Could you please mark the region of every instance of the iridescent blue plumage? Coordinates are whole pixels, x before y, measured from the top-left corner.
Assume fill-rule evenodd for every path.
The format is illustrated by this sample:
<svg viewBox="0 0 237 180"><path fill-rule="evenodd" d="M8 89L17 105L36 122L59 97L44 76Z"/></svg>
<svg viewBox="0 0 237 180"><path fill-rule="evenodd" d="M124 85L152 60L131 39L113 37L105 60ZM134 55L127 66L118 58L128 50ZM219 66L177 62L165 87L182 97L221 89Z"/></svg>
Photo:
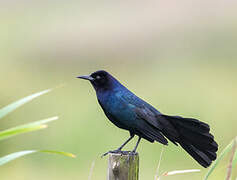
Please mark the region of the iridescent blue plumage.
<svg viewBox="0 0 237 180"><path fill-rule="evenodd" d="M215 158L216 160L216 153L218 146L213 137L209 132L210 130L209 125L198 120L190 118L183 118L179 116L168 116L161 113L148 103L138 97L130 91L111 75L105 71L97 71L88 76L80 76L80 78L89 80L93 86L96 92L97 98L105 114L111 122L120 128L130 131L130 138L120 147L117 150L108 152L121 152L121 149L137 134L139 137L137 144L132 152L135 152L142 137L143 138L151 142L157 141L165 145L168 144L167 138L176 145L180 144L198 163L207 168Z"/></svg>

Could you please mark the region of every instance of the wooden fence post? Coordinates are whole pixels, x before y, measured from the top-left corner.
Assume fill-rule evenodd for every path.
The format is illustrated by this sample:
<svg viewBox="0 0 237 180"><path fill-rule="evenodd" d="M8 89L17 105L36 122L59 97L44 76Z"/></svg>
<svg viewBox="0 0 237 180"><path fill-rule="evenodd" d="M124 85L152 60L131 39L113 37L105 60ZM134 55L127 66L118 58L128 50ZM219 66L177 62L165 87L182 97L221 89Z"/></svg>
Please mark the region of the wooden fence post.
<svg viewBox="0 0 237 180"><path fill-rule="evenodd" d="M109 154L108 167L108 171L107 180L138 180L139 174L139 157L138 153L134 154L128 154L130 153L123 154L119 154L111 153Z"/></svg>

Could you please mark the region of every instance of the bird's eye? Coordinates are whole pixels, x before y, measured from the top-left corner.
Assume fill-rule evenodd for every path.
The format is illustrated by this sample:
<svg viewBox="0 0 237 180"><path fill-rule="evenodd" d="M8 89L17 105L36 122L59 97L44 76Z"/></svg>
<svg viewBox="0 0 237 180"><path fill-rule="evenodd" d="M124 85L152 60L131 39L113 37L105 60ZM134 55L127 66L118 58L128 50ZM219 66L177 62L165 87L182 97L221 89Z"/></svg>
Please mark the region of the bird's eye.
<svg viewBox="0 0 237 180"><path fill-rule="evenodd" d="M96 78L97 80L101 79L101 76L97 75Z"/></svg>

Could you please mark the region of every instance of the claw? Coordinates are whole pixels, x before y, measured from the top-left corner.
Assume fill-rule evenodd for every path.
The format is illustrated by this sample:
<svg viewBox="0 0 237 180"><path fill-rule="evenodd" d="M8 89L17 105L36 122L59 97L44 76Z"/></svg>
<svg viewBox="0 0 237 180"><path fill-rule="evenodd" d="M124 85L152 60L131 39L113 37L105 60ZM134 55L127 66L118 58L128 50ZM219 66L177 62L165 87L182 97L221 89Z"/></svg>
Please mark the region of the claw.
<svg viewBox="0 0 237 180"><path fill-rule="evenodd" d="M107 155L109 155L107 154L111 152L109 151L101 155L101 159L102 158Z"/></svg>
<svg viewBox="0 0 237 180"><path fill-rule="evenodd" d="M131 151L130 153L129 151L129 155L135 155L137 153L135 151Z"/></svg>
<svg viewBox="0 0 237 180"><path fill-rule="evenodd" d="M118 150L109 151L105 153L102 155L101 156L102 159L105 155L106 156L110 153L121 153L122 151L120 149L116 149Z"/></svg>

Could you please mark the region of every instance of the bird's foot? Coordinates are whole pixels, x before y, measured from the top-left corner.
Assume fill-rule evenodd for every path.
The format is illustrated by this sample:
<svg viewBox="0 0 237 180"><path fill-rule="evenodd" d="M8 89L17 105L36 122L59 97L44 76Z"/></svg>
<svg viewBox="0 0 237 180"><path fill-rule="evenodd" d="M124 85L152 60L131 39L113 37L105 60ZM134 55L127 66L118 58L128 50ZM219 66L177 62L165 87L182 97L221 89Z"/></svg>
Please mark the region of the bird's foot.
<svg viewBox="0 0 237 180"><path fill-rule="evenodd" d="M134 158L137 153L137 151L136 153L133 149L133 151L127 151L126 155L129 155L126 157L128 157L126 162L129 163L131 157L134 161Z"/></svg>
<svg viewBox="0 0 237 180"><path fill-rule="evenodd" d="M124 155L130 155L128 156L132 155L133 156L137 154L137 152L133 151L121 151L120 149L116 149L118 150L109 151L103 154L101 157L102 159L105 155L106 156L110 153L112 153Z"/></svg>
<svg viewBox="0 0 237 180"><path fill-rule="evenodd" d="M101 157L102 158L110 153L121 153L121 155L123 151L120 150L122 149L116 149L118 150L109 151L103 154Z"/></svg>
<svg viewBox="0 0 237 180"><path fill-rule="evenodd" d="M134 151L131 151L127 154L132 155L136 155L137 153L137 152L133 150Z"/></svg>

